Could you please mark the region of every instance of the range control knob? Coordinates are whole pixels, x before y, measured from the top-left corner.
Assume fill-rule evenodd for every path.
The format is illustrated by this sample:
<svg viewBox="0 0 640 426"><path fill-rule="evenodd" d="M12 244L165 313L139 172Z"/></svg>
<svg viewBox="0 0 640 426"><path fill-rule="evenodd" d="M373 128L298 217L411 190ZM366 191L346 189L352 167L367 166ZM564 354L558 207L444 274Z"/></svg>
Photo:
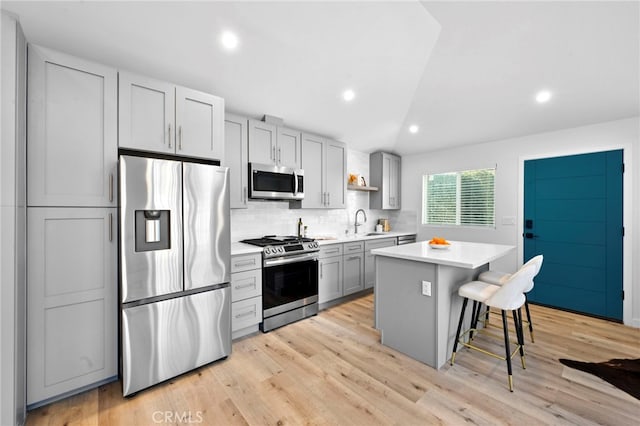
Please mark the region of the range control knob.
<svg viewBox="0 0 640 426"><path fill-rule="evenodd" d="M281 254L282 253L284 252L284 248L280 246L279 248L278 246L278 250Z"/></svg>

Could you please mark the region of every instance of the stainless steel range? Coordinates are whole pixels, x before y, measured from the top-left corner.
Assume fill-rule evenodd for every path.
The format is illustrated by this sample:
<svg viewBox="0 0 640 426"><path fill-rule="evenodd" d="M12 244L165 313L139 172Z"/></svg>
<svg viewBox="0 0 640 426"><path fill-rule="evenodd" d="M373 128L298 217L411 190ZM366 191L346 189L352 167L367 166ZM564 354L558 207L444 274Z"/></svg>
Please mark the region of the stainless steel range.
<svg viewBox="0 0 640 426"><path fill-rule="evenodd" d="M313 239L290 236L266 236L262 238L245 240L241 242L263 247L263 286L262 290L263 304L263 321L260 325L260 329L265 332L292 322L317 314L318 310L318 267L319 247L317 242Z"/></svg>

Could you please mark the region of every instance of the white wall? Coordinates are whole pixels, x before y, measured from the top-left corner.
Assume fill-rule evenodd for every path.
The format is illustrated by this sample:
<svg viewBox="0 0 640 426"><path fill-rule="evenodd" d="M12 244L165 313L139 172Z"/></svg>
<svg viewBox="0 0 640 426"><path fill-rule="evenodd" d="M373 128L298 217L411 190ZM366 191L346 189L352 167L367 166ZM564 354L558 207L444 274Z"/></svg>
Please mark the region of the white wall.
<svg viewBox="0 0 640 426"><path fill-rule="evenodd" d="M0 190L0 406L0 425L22 424L25 420L25 394L26 284L26 144L25 140L26 64L26 44L20 28L16 21L3 12L1 18L2 43L1 47L2 67L1 97Z"/></svg>
<svg viewBox="0 0 640 426"><path fill-rule="evenodd" d="M309 236L342 236L347 228L353 234L355 212L361 208L365 210L367 217L367 222L359 229L359 233L373 232L379 218L389 218L393 230L416 232L415 215L412 213L369 209L369 194L365 192L347 190L346 209L289 209L289 202L259 201L250 201L248 209L235 209L231 211L231 235L232 241L258 237L271 234L282 235L294 235L297 230L296 226L298 218L302 218L304 224L308 226ZM369 183L369 154L353 150L347 149L347 171L364 177Z"/></svg>
<svg viewBox="0 0 640 426"><path fill-rule="evenodd" d="M638 205L640 198L633 199L633 188L640 189L640 119L636 117L628 119L511 139L430 152L403 157L402 189L403 209L414 210L418 227L418 239L423 240L439 234L449 239L508 244L517 246L518 250L491 265L492 268L513 271L522 263L522 232L521 213L523 205L523 162L530 159L618 149L624 149L626 172L624 178L624 218L626 233L624 244L624 287L626 296L624 304L624 324L640 327L640 266L633 270L632 259L637 259L640 252L640 207L633 208L633 203ZM496 228L489 229L424 226L421 222L421 183L423 174L491 167L497 164L496 179ZM503 225L503 217L516 217L516 225Z"/></svg>

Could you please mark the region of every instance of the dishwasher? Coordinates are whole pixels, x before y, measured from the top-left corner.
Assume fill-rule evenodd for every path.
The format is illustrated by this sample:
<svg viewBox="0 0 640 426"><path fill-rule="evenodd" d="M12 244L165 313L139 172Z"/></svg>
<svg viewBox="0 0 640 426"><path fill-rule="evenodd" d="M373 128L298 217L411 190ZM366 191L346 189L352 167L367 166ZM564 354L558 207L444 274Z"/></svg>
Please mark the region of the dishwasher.
<svg viewBox="0 0 640 426"><path fill-rule="evenodd" d="M417 242L416 241L416 234L409 234L411 235L406 235L398 236L397 239L397 244L400 245L408 244Z"/></svg>

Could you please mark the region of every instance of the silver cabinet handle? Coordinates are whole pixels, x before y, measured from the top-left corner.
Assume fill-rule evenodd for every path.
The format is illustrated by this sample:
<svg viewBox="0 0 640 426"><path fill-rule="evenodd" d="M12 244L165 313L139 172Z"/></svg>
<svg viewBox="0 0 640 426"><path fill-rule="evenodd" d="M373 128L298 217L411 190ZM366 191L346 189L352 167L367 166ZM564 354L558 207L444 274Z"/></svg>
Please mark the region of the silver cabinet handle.
<svg viewBox="0 0 640 426"><path fill-rule="evenodd" d="M277 162L276 155L276 148L274 145L272 148L272 160L275 162Z"/></svg>
<svg viewBox="0 0 640 426"><path fill-rule="evenodd" d="M356 260L361 258L357 256L353 256L351 257L350 257L346 260Z"/></svg>
<svg viewBox="0 0 640 426"><path fill-rule="evenodd" d="M322 280L323 276L323 264L321 264L320 267L320 277Z"/></svg>
<svg viewBox="0 0 640 426"><path fill-rule="evenodd" d="M236 285L235 288L237 290L239 290L252 287L256 288L256 284L254 283L247 283L249 284L240 285Z"/></svg>
<svg viewBox="0 0 640 426"><path fill-rule="evenodd" d="M331 202L330 201L330 192L327 192L327 206L330 206Z"/></svg>
<svg viewBox="0 0 640 426"><path fill-rule="evenodd" d="M356 250L361 250L361 247L357 246L359 247L352 247L348 248L349 251Z"/></svg>
<svg viewBox="0 0 640 426"><path fill-rule="evenodd" d="M179 135L178 144L178 149L181 150L182 150L182 126L179 126L178 129L178 137Z"/></svg>
<svg viewBox="0 0 640 426"><path fill-rule="evenodd" d="M109 213L109 241L112 242L113 240L113 217L112 213Z"/></svg>
<svg viewBox="0 0 640 426"><path fill-rule="evenodd" d="M168 129L168 148L170 148L172 147L171 140L171 125L169 122Z"/></svg>
<svg viewBox="0 0 640 426"><path fill-rule="evenodd" d="M255 316L256 314L256 310L252 310L247 312L235 315L235 318L238 319L244 317L251 316Z"/></svg>
<svg viewBox="0 0 640 426"><path fill-rule="evenodd" d="M112 202L113 202L114 194L114 177L113 173L110 173L109 178L109 201Z"/></svg>
<svg viewBox="0 0 640 426"><path fill-rule="evenodd" d="M243 201L246 204L248 200L248 193L246 185L243 190L244 193L243 198L244 196Z"/></svg>
<svg viewBox="0 0 640 426"><path fill-rule="evenodd" d="M278 163L281 163L281 148L278 148Z"/></svg>
<svg viewBox="0 0 640 426"><path fill-rule="evenodd" d="M329 250L324 252L324 254L338 253L339 251L339 249L332 249L334 250Z"/></svg>
<svg viewBox="0 0 640 426"><path fill-rule="evenodd" d="M239 262L235 262L234 265L237 266L241 266L254 265L256 264L255 259L252 259L248 260Z"/></svg>

